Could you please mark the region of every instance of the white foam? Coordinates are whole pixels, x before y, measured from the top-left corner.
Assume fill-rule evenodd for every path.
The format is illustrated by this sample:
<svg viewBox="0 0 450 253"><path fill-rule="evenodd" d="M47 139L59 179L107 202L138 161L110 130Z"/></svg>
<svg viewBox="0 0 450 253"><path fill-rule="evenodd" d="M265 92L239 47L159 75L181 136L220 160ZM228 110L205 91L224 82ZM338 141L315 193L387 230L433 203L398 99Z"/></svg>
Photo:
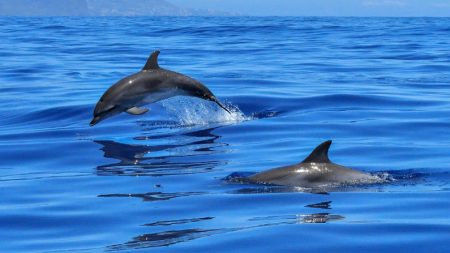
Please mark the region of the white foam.
<svg viewBox="0 0 450 253"><path fill-rule="evenodd" d="M188 126L203 125L207 125L221 123L236 123L252 119L250 117L246 116L241 112L237 106L225 104L225 107L232 113L230 114L221 108L214 103L190 98L179 97L174 100L172 99L161 101L161 105L166 109L168 113L178 121L182 125Z"/></svg>

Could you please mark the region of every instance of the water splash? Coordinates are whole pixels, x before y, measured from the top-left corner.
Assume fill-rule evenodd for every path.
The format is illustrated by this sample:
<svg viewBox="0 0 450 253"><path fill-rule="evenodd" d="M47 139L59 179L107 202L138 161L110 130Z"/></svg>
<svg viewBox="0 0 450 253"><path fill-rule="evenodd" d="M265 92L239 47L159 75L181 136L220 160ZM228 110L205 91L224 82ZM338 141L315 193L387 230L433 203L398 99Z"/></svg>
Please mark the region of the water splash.
<svg viewBox="0 0 450 253"><path fill-rule="evenodd" d="M237 106L229 104L224 104L227 109L231 112L231 114L222 109L212 102L194 101L190 98L178 97L175 104L173 99L169 99L161 102L161 104L171 116L175 118L177 122L184 126L204 125L208 125L216 123L236 123L253 119L253 117L244 115L244 114Z"/></svg>

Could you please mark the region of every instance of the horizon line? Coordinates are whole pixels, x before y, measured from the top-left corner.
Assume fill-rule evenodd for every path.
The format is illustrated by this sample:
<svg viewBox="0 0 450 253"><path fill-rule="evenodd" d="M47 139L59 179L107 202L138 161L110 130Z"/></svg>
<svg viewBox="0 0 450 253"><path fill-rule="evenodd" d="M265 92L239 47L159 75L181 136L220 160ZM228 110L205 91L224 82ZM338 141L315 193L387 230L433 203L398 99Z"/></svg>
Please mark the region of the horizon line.
<svg viewBox="0 0 450 253"><path fill-rule="evenodd" d="M450 18L450 16L428 16L426 15L422 16L416 15L418 16L388 16L370 15L366 16L352 15L341 15L343 16L337 15L241 15L237 14L235 15L103 15L43 15L0 15L0 18L7 17L38 17L42 18L49 17L173 17L223 17L227 17L231 18L238 17L302 17L315 18L313 17L330 18Z"/></svg>

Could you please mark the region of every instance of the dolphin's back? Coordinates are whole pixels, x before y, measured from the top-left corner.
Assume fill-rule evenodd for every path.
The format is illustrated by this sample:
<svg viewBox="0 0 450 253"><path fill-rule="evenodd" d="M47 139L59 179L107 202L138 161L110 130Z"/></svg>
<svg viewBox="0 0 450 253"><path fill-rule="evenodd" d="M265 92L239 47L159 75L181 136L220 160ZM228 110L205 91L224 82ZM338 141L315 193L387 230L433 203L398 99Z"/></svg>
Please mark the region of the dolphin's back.
<svg viewBox="0 0 450 253"><path fill-rule="evenodd" d="M281 167L258 173L248 178L250 182L266 184L306 187L316 187L329 186L339 184L347 184L370 183L376 182L379 178L370 174L342 166L331 162L328 157L328 151L332 141L328 141L321 144L313 150L313 151L303 162L294 165Z"/></svg>
<svg viewBox="0 0 450 253"><path fill-rule="evenodd" d="M295 174L295 166L285 166L261 172L251 176L248 178L251 182L265 184L286 185L285 183L290 182Z"/></svg>
<svg viewBox="0 0 450 253"><path fill-rule="evenodd" d="M149 103L155 102L164 99L173 95L167 91L173 90L172 80L167 78L167 71L158 69L159 70L143 71L139 72L122 79L105 92L104 96L112 100L117 100L116 104L128 105L126 104L134 105L139 101L143 101ZM150 94L154 99L147 99Z"/></svg>
<svg viewBox="0 0 450 253"><path fill-rule="evenodd" d="M256 183L305 187L313 187L326 186L340 184L351 184L360 183L373 180L375 177L367 173L352 169L333 163L301 163L299 164L277 168L259 173L249 177L249 181Z"/></svg>

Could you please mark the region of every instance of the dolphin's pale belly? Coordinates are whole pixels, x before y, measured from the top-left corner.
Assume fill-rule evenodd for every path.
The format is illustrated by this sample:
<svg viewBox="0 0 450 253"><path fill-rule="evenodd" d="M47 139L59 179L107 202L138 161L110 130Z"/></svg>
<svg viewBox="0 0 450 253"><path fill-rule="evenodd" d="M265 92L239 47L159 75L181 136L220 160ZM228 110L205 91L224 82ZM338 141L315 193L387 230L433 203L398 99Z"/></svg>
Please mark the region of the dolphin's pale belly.
<svg viewBox="0 0 450 253"><path fill-rule="evenodd" d="M351 169L332 163L300 163L300 164L278 168L256 174L250 177L250 181L257 183L305 187L316 187L337 184L348 184L371 183L375 183L379 178L370 174Z"/></svg>

